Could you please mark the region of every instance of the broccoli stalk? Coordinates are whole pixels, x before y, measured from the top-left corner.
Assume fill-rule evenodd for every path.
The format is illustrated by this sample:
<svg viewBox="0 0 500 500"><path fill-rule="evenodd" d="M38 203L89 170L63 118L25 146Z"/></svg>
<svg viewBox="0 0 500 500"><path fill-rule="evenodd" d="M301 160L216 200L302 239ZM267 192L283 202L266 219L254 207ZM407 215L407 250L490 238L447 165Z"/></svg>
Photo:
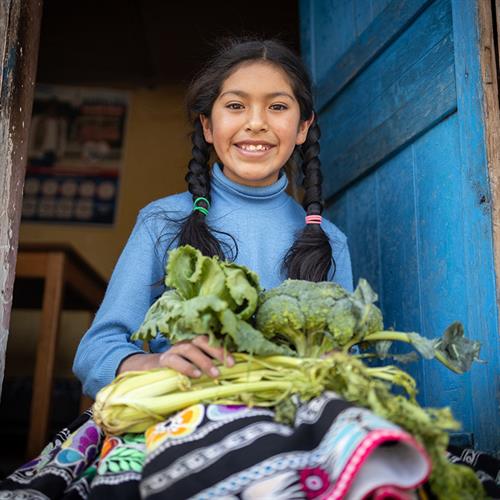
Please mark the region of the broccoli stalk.
<svg viewBox="0 0 500 500"><path fill-rule="evenodd" d="M361 340L364 342L388 342L399 341L407 343L411 345L426 359L436 359L449 369L458 374L462 374L471 368L471 364L475 361L480 361L478 357L480 348L480 343L476 341L470 341L464 337L464 332L463 325L457 322L453 322L446 330L442 338L427 339L414 332L382 331L370 333ZM350 348L358 342L352 341L345 346L343 350L347 352Z"/></svg>
<svg viewBox="0 0 500 500"><path fill-rule="evenodd" d="M463 327L458 321L450 325L441 338L428 339L414 332L410 333L384 330L381 311L374 305L378 297L365 280L361 279L355 291L351 294L335 283L326 282L316 283L300 280L287 280L277 287L261 293L256 314L256 326L267 338L280 345L288 345L299 357L319 357L333 350L348 352L357 344L374 343L378 352L372 355L383 358L388 356L388 350L392 342L397 341L408 343L423 357L427 359L435 358L448 368L457 373L463 373L469 369L473 361L477 361L480 347L479 342L471 341L465 338ZM408 355L395 355L395 359L410 359Z"/></svg>

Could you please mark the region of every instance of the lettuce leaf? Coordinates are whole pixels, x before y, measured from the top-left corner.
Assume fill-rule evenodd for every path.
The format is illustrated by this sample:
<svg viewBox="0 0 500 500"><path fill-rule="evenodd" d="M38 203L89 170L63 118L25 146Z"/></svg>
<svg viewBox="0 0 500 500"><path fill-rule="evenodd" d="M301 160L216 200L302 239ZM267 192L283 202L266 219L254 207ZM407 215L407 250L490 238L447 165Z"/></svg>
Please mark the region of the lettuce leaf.
<svg viewBox="0 0 500 500"><path fill-rule="evenodd" d="M142 324L132 339L150 340L160 334L168 338L171 343L194 339L198 335L208 335L212 345L224 345L238 351L261 355L294 354L289 348L277 345L267 339L247 321L251 319L257 307L260 290L258 275L245 267L231 262L221 262L218 257L207 257L187 244L170 252L167 267L166 286L170 288L150 307Z"/></svg>

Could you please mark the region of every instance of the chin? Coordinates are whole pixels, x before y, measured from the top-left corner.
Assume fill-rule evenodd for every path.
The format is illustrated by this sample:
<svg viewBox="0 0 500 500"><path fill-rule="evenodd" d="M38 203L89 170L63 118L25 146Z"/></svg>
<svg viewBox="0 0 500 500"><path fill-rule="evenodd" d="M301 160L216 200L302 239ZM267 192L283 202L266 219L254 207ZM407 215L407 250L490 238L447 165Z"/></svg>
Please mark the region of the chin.
<svg viewBox="0 0 500 500"><path fill-rule="evenodd" d="M246 182L250 182L256 186L264 186L274 184L275 181L276 183L276 180L272 178L253 177L249 177L244 179Z"/></svg>

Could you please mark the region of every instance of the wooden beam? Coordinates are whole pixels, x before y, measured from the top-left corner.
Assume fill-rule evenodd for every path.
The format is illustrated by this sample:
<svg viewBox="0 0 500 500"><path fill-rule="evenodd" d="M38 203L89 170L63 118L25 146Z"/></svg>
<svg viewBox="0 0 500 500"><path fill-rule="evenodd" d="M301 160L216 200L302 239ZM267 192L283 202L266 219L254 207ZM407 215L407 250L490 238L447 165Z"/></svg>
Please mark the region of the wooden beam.
<svg viewBox="0 0 500 500"><path fill-rule="evenodd" d="M500 68L500 0L492 0L491 6L495 12L496 20L496 29L493 34L496 38L496 52L497 74L497 81L498 77ZM480 14L481 16L484 14ZM500 100L500 94L499 97Z"/></svg>
<svg viewBox="0 0 500 500"><path fill-rule="evenodd" d="M26 253L28 254L18 255L16 266L16 277L45 278L46 274L47 260L47 254L37 253Z"/></svg>
<svg viewBox="0 0 500 500"><path fill-rule="evenodd" d="M96 281L86 274L83 270L68 259L66 267L66 272L68 276L67 280L87 302L91 306L96 310L98 309L104 297L105 287L100 286Z"/></svg>
<svg viewBox="0 0 500 500"><path fill-rule="evenodd" d="M489 0L479 0L478 5L480 58L483 94L483 106L486 150L488 165L488 174L490 186L491 200L483 200L491 205L494 254L494 263L496 279L496 300L500 307L500 108L499 104L500 100L498 78L498 72L500 64L499 55L499 42L500 0L495 0L493 13L492 4ZM496 337L492 342L498 342L500 337ZM500 323L497 331L500 332ZM496 26L496 33L493 27Z"/></svg>
<svg viewBox="0 0 500 500"><path fill-rule="evenodd" d="M65 266L65 257L63 252L49 254L46 263L47 267L42 311L41 326L37 343L37 349L32 397L30 427L28 439L27 458L37 456L41 451L46 442L52 398L54 368L63 294Z"/></svg>
<svg viewBox="0 0 500 500"><path fill-rule="evenodd" d="M28 140L28 131L31 115L37 62L39 38L42 10L42 0L2 0L0 4L0 395L4 375L5 357L9 326L21 210Z"/></svg>

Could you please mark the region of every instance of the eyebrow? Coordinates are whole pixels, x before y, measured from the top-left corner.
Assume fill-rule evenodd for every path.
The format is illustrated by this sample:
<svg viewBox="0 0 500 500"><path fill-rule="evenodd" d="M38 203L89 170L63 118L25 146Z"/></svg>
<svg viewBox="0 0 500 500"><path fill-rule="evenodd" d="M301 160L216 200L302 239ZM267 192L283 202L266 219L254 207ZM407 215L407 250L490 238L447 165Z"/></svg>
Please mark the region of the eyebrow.
<svg viewBox="0 0 500 500"><path fill-rule="evenodd" d="M291 99L292 100L296 100L293 96L286 92L282 91L277 91L279 92L273 92L265 95L266 98L283 97L287 97ZM227 94L233 94L237 95L241 97L249 97L249 94L243 91L235 89L234 89L223 92L219 97L220 98Z"/></svg>

